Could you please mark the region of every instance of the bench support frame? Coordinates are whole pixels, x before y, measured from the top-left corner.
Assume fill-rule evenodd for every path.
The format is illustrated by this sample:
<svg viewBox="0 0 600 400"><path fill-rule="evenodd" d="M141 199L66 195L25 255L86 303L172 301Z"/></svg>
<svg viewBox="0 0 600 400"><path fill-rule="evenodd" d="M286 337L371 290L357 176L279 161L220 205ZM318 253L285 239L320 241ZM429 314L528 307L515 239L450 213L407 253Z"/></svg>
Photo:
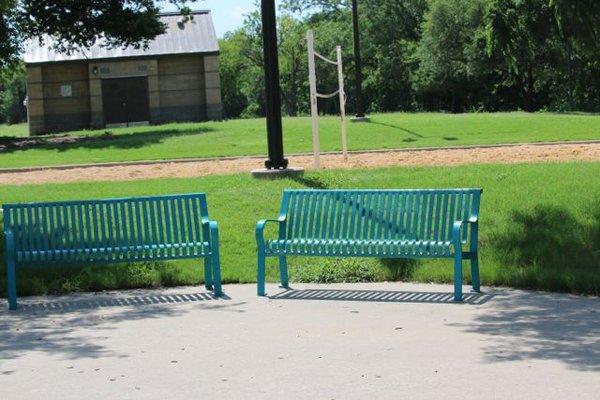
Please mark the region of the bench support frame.
<svg viewBox="0 0 600 400"><path fill-rule="evenodd" d="M220 297L222 293L221 273L220 266L219 241L219 234L217 222L213 221L210 221L210 237L211 239L210 243L212 256L211 254L212 271L211 278L211 283L213 287L213 292L215 296Z"/></svg>
<svg viewBox="0 0 600 400"><path fill-rule="evenodd" d="M114 204L118 202L129 201L133 204L139 201L169 200L183 198L196 198L200 201L198 213L201 218L198 222L198 227L202 232L202 239L209 250L203 250L204 254L193 255L171 255L159 259L164 260L191 259L197 257L203 259L204 265L205 286L208 290L212 290L215 297L222 296L219 245L219 232L217 222L209 220L205 194L191 194L189 195L179 195L155 197L145 197L126 199L116 199L98 200L98 203ZM7 298L10 310L18 309L17 292L17 265L24 261L18 255L19 251L15 237L15 232L11 227L9 210L13 209L22 205L4 205L4 229L6 245L5 252L6 256ZM23 205L27 207L62 206L63 204L72 207L81 207L91 204L96 200L92 200L85 202L72 202L49 203L32 203ZM123 262L154 261L153 257L140 259L131 257L122 259L88 260L92 262L98 262L102 264L111 264ZM50 239L42 237L38 240L43 241L41 249L30 251L39 253L48 250L48 243L53 243L54 239L51 235ZM84 249L85 255L93 257L99 249ZM69 219L56 216L57 221L61 223L72 222ZM134 213L130 211L128 224L133 224ZM47 231L48 218L42 220L43 228ZM116 209L111 209L107 204L106 209L118 216ZM62 251L61 256L69 255L72 249ZM184 206L180 202L179 215L183 214ZM136 217L140 219L142 214L138 207ZM113 240L112 232L110 237L103 237L103 240ZM80 215L79 215L79 227L84 226ZM138 232L142 229L139 221L136 225ZM96 223L100 220L93 214L93 222ZM189 212L193 206L188 204L185 209ZM187 225L191 231L192 223L188 219ZM82 255L81 251L77 249L76 256ZM146 227L144 232L148 235L150 231ZM32 212L30 212L26 214L31 219ZM87 234L90 235L92 231L88 228ZM184 223L180 221L180 227L184 227ZM167 206L165 202L164 208L166 214ZM57 260L49 258L50 263ZM144 216L148 209L143 209ZM30 259L25 263L35 262ZM95 232L98 237L98 227ZM164 209L158 208L159 213ZM42 219L45 215L42 211ZM70 260L64 260L67 264ZM74 222L75 217L71 214ZM86 260L80 263L85 264ZM151 218L155 218L154 213ZM37 212L32 214L36 216Z"/></svg>
<svg viewBox="0 0 600 400"><path fill-rule="evenodd" d="M14 234L10 231L6 233L6 244L7 266L7 294L9 305L9 310L17 310L17 293L16 270L16 264L14 258Z"/></svg>
<svg viewBox="0 0 600 400"><path fill-rule="evenodd" d="M476 213L466 220L457 221L452 225L451 240L455 253L449 257L429 257L421 256L407 257L397 256L392 258L452 258L454 262L454 301L463 302L463 260L470 260L472 287L473 292L480 292L480 281L478 251L478 219L477 215L479 208L478 202ZM256 229L257 253L257 296L266 296L266 257L279 257L279 270L281 286L289 289L289 280L286 256L295 254L267 254L265 243L265 229L269 223L277 223L279 227L279 240L285 240L287 214L286 206L283 205L279 218L275 220L262 220L258 222ZM462 239L465 231L470 226L468 251L464 251L463 247L465 243ZM387 258L383 255L379 256L375 255L344 255L344 257L358 257ZM303 256L317 256L326 257L335 255L311 255L303 254Z"/></svg>
<svg viewBox="0 0 600 400"><path fill-rule="evenodd" d="M470 260L471 264L472 288L474 292L480 292L480 284L478 260L478 218L474 218L464 221L456 221L453 226L452 237L455 252L454 259L454 301L462 301L462 283L463 273L462 264L463 260ZM465 229L467 225L471 225L469 252L464 252L462 246L461 238L463 229Z"/></svg>

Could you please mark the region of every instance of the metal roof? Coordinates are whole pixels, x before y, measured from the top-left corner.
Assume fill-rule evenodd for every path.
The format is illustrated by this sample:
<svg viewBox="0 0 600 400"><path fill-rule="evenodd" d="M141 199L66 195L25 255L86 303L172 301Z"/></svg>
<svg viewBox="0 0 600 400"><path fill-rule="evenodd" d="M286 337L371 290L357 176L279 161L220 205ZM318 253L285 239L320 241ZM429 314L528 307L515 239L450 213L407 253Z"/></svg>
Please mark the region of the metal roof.
<svg viewBox="0 0 600 400"><path fill-rule="evenodd" d="M44 38L44 42L41 46L38 40L33 40L26 45L25 62L30 64L81 60L90 60L163 55L201 53L215 53L219 51L219 46L210 10L192 12L193 18L186 23L182 23L183 19L180 13L169 13L161 14L160 18L167 26L166 32L149 42L149 47L136 49L132 46L121 48L109 48L102 46L102 39L97 42L91 48L75 51L69 54L57 52L53 48L54 39L48 37Z"/></svg>

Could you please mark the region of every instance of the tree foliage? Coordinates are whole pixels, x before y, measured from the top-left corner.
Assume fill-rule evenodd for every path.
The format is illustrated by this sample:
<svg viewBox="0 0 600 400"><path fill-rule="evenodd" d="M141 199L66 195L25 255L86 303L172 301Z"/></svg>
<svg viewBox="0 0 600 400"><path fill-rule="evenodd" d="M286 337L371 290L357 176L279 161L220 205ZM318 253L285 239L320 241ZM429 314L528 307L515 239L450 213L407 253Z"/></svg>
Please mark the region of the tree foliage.
<svg viewBox="0 0 600 400"><path fill-rule="evenodd" d="M4 67L14 62L18 59L18 55L21 48L22 34L17 27L16 8L16 0L0 0L0 70Z"/></svg>
<svg viewBox="0 0 600 400"><path fill-rule="evenodd" d="M316 9L322 12L334 12L351 6L351 0L283 0L283 8L290 11L295 12L301 12L313 9Z"/></svg>
<svg viewBox="0 0 600 400"><path fill-rule="evenodd" d="M519 98L517 102L524 110L533 111L541 108L597 110L600 105L598 97L598 80L590 77L598 75L599 46L594 41L600 21L600 9L595 1L537 0L491 0L486 18L487 48L490 57L497 53L503 60L505 65L502 69L508 77L503 81L503 85L512 85L518 89ZM573 7L574 3L578 3L577 8Z"/></svg>
<svg viewBox="0 0 600 400"><path fill-rule="evenodd" d="M27 117L27 111L24 103L26 95L26 75L23 63L18 63L12 68L0 72L0 123L7 123L12 124L25 121Z"/></svg>
<svg viewBox="0 0 600 400"><path fill-rule="evenodd" d="M370 111L417 110L446 110L456 112L475 110L567 110L600 111L600 0L358 0L364 68L364 94ZM103 36L105 46L142 46L166 29L158 18L160 2L153 0L0 0L0 69L2 76L0 90L1 112L4 117L18 115L23 77L18 59L27 38L53 37L62 51L90 45ZM317 51L332 57L335 45L341 45L344 53L349 112L353 111L354 66L353 61L351 0L283 0L280 6L279 43L283 109L289 115L309 113L305 33L310 29L315 31ZM224 109L228 117L264 115L265 104L260 13L255 1L255 11L248 15L242 27L227 34L221 41L221 68ZM333 91L337 85L336 69L318 63L319 89L324 92ZM320 111L327 113L337 112L337 102L329 100L320 101ZM187 4L198 0L168 0L187 13Z"/></svg>
<svg viewBox="0 0 600 400"><path fill-rule="evenodd" d="M370 111L417 110L445 110L456 112L479 110L567 110L600 111L600 54L599 50L600 2L595 0L358 0L362 41L364 86L363 91ZM284 111L292 115L309 113L305 34L309 28L315 31L318 51L327 53L340 43L344 52L349 111L353 108L354 71L352 37L351 0L286 0L282 2L280 21L280 54ZM245 82L244 111L235 110L227 115L262 115L262 86L260 71L245 67L235 79ZM245 27L223 40L223 57L236 59L236 54L247 54L250 49L241 47L229 48L225 42L238 40L237 34L256 35L255 40L246 39L244 44L260 47L260 30ZM319 87L324 91L335 89L336 77L331 68L318 64ZM321 101L321 112L337 112L335 101Z"/></svg>
<svg viewBox="0 0 600 400"><path fill-rule="evenodd" d="M489 82L488 60L483 47L484 42L482 24L485 13L486 0L440 0L433 3L426 16L422 28L422 36L415 53L419 66L413 76L413 86L423 100L431 107L447 104L452 112L462 112L467 104L478 108L477 101L482 99L478 89Z"/></svg>
<svg viewBox="0 0 600 400"><path fill-rule="evenodd" d="M415 93L411 86L411 76L416 66L415 54L417 45L421 37L421 26L427 7L427 0L411 0L386 2L378 0L363 0L360 4L361 16L361 29L365 68L365 93L373 111L413 110L418 108Z"/></svg>

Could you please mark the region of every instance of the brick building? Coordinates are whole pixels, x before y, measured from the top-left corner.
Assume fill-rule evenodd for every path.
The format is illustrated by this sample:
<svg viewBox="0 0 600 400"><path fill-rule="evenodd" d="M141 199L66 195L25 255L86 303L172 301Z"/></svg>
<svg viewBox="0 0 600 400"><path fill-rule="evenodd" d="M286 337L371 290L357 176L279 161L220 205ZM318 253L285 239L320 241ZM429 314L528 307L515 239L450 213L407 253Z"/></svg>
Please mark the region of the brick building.
<svg viewBox="0 0 600 400"><path fill-rule="evenodd" d="M167 26L166 33L155 38L146 49L130 47L110 49L98 43L88 49L67 54L55 51L47 39L42 46L35 40L28 47L25 57L27 76L29 130L31 135L74 130L162 123L178 121L199 121L220 119L222 112L220 79L219 74L219 47L210 11L196 11L191 20L185 22L180 14L168 13L161 15L161 19Z"/></svg>

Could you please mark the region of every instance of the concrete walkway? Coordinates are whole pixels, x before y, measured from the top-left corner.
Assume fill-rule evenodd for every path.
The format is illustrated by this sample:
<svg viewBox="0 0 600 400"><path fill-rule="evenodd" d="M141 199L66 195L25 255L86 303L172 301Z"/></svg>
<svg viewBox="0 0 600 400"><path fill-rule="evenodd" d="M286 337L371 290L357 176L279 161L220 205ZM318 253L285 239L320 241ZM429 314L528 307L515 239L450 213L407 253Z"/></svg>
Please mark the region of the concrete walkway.
<svg viewBox="0 0 600 400"><path fill-rule="evenodd" d="M270 399L453 399L457 398L516 399L597 399L600 392L600 299L489 288L484 295L469 295L465 304L452 304L449 286L389 283L349 285L299 285L287 293L271 285L271 298L256 298L254 285L226 285L227 298L216 300L198 288L110 293L52 298L25 298L21 311L9 313L2 302L0 308L0 399Z"/></svg>

